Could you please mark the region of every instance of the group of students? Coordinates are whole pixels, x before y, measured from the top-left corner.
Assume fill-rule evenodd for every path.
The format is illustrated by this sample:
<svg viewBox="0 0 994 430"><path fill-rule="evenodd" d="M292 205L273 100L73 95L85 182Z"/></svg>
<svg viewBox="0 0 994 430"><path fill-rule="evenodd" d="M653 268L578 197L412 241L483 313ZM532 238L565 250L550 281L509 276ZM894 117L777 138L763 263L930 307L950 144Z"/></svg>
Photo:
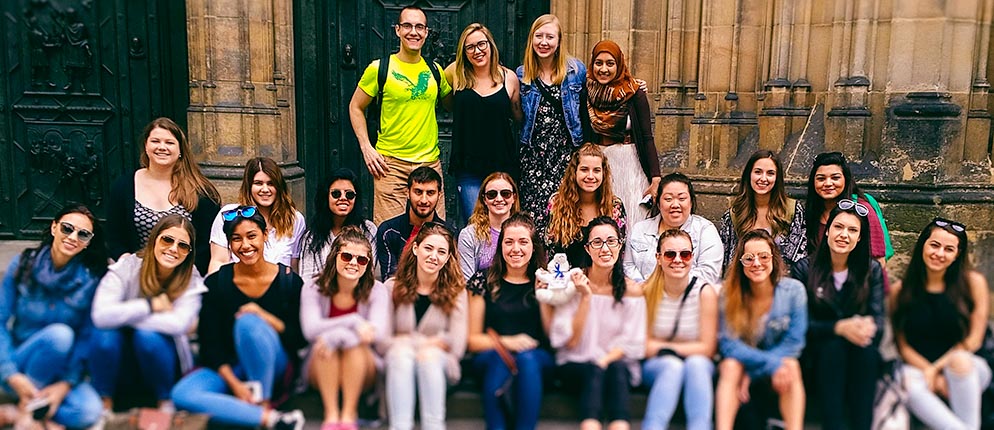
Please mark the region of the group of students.
<svg viewBox="0 0 994 430"><path fill-rule="evenodd" d="M201 174L183 130L165 117L149 123L142 138L141 169L116 181L104 224L84 206L68 205L56 215L42 244L15 257L7 270L0 295L0 336L0 378L23 408L43 398L54 421L70 428L87 428L113 407L114 396L141 385L166 409L206 413L218 424L300 430L302 413L278 409L304 382L319 390L324 408L322 430L357 429L359 397L381 386L391 428L411 429L418 404L421 428L445 428L447 387L461 380L465 355L472 354L468 368L478 373L487 428L535 428L547 377L555 374L578 397L583 429L629 428L629 391L640 384L650 389L643 428L667 428L682 395L688 428L759 428L777 405L787 429L803 428L807 381L815 383L825 428L870 428L884 322L890 318L903 365L910 411L932 428L979 428L980 395L992 378L987 362L977 356L990 312L986 280L970 267L965 225L937 217L922 230L903 279L890 284L883 262L892 250L879 205L858 188L840 152L815 156L804 201L787 198L783 170L775 153L759 150L746 162L736 194L718 226L698 214L692 180L680 173L660 175L643 88L628 74L620 49L608 40L595 45L589 68L564 53L558 19L546 14L533 24L526 56L516 78L498 65L493 35L476 23L460 36L461 54L435 85L442 96L452 78L456 101L496 89L508 116L456 126L452 151L461 151L457 181L468 221L458 236L439 214L443 180L436 165L411 160L406 172L391 157L363 152L370 171L398 182L404 198L375 223L364 216L357 174L344 167L333 172L315 189L310 220L297 212L278 164L264 157L247 161L237 203L221 207L217 189ZM538 302L535 292L549 287L535 275L555 252L583 270L568 272L576 294L558 307ZM406 8L397 27L403 46L421 41L429 32L423 10ZM508 124L522 120L521 140L508 147L473 143L495 123ZM378 183L373 198L379 203L396 185ZM195 358L188 337L195 330L199 347ZM382 116L405 116L384 103ZM466 104L456 116L481 114ZM506 156L486 156L503 148Z"/></svg>

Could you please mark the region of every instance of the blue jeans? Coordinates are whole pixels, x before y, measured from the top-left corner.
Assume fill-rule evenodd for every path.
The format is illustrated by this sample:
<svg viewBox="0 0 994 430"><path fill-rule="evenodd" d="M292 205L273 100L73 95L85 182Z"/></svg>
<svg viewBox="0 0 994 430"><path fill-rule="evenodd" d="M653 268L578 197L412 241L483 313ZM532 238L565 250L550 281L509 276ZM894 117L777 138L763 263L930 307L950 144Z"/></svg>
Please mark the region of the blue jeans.
<svg viewBox="0 0 994 430"><path fill-rule="evenodd" d="M230 394L230 390L227 384L217 371L206 368L202 368L181 379L172 390L172 399L178 409L210 415L212 423L238 426L255 427L262 423L263 407L241 401ZM278 333L258 315L246 314L237 319L234 326L234 342L239 363L233 366L234 373L241 381L259 381L263 389L263 400L270 400L275 379L284 373L288 364L288 357L281 344Z"/></svg>
<svg viewBox="0 0 994 430"><path fill-rule="evenodd" d="M479 192L483 178L474 175L464 174L459 174L456 178L460 213L464 222L467 222L478 202Z"/></svg>
<svg viewBox="0 0 994 430"><path fill-rule="evenodd" d="M537 425L543 393L543 373L553 366L554 362L549 352L543 349L534 349L514 354L519 373L514 383L516 406L515 429L534 429ZM508 427L494 392L502 386L511 373L495 350L489 350L476 355L473 360L474 369L482 375L482 401L487 430L502 430Z"/></svg>
<svg viewBox="0 0 994 430"><path fill-rule="evenodd" d="M16 347L13 358L18 370L27 376L38 389L45 387L61 380L71 355L76 333L68 326L60 323L54 323L34 333L25 341ZM69 391L53 417L55 422L69 428L87 428L95 424L100 418L103 408L99 395L88 383L79 383ZM16 394L4 380L3 387L8 393Z"/></svg>
<svg viewBox="0 0 994 430"><path fill-rule="evenodd" d="M710 358L694 355L682 360L675 356L654 357L646 360L643 365L643 375L644 383L651 388L647 401L645 417L642 426L642 430L667 429L678 404L680 387L683 387L684 405L688 430L710 430L712 425L713 385L714 363Z"/></svg>
<svg viewBox="0 0 994 430"><path fill-rule="evenodd" d="M177 361L174 341L171 337L154 331L123 328L120 329L95 330L91 339L90 366L91 383L102 397L113 397L118 386L120 370L125 368L125 381L132 381L131 377L136 377L153 391L157 400L167 400L177 376ZM125 342L129 348L125 350Z"/></svg>

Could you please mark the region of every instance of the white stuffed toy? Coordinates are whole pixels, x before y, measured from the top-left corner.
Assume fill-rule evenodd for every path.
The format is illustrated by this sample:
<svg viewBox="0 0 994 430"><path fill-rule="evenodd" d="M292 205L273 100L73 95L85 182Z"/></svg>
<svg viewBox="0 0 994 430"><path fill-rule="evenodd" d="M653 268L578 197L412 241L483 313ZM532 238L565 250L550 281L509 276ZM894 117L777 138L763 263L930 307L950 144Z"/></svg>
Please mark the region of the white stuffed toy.
<svg viewBox="0 0 994 430"><path fill-rule="evenodd" d="M548 284L548 288L536 290L536 297L539 302L548 304L554 306L558 306L567 303L572 299L576 292L576 288L571 279L572 273L582 273L580 268L571 268L566 255L562 253L556 253L548 264L548 270L540 268L536 270L536 278Z"/></svg>

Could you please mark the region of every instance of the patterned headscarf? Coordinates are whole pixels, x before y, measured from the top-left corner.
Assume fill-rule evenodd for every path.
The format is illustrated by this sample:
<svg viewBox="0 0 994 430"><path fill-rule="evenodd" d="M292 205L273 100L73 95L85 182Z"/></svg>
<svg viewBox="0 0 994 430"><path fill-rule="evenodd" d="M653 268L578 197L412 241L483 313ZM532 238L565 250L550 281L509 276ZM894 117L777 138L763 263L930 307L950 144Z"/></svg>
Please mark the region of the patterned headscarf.
<svg viewBox="0 0 994 430"><path fill-rule="evenodd" d="M628 101L634 96L639 87L627 69L622 51L614 41L604 40L599 42L594 46L587 69L588 109L592 127L596 133L619 141L624 140L629 109ZM617 72L615 77L604 86L595 79L594 60L603 51L614 57L617 64Z"/></svg>

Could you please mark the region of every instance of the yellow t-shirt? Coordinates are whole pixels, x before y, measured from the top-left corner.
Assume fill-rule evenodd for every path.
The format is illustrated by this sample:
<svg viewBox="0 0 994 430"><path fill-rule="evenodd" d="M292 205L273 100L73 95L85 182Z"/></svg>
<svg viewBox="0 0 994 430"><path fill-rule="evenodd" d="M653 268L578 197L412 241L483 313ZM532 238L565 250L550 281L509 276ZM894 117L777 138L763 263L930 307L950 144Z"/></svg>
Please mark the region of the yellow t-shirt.
<svg viewBox="0 0 994 430"><path fill-rule="evenodd" d="M440 95L435 80L424 59L415 64L401 62L394 53L390 58L389 69L384 87L383 102L381 112L380 131L375 149L383 155L415 163L436 161L439 157L438 140L438 125L435 112L437 97L449 95L451 88L439 66L441 90ZM379 90L377 79L380 60L374 60L365 70L358 85L368 96L375 98Z"/></svg>

